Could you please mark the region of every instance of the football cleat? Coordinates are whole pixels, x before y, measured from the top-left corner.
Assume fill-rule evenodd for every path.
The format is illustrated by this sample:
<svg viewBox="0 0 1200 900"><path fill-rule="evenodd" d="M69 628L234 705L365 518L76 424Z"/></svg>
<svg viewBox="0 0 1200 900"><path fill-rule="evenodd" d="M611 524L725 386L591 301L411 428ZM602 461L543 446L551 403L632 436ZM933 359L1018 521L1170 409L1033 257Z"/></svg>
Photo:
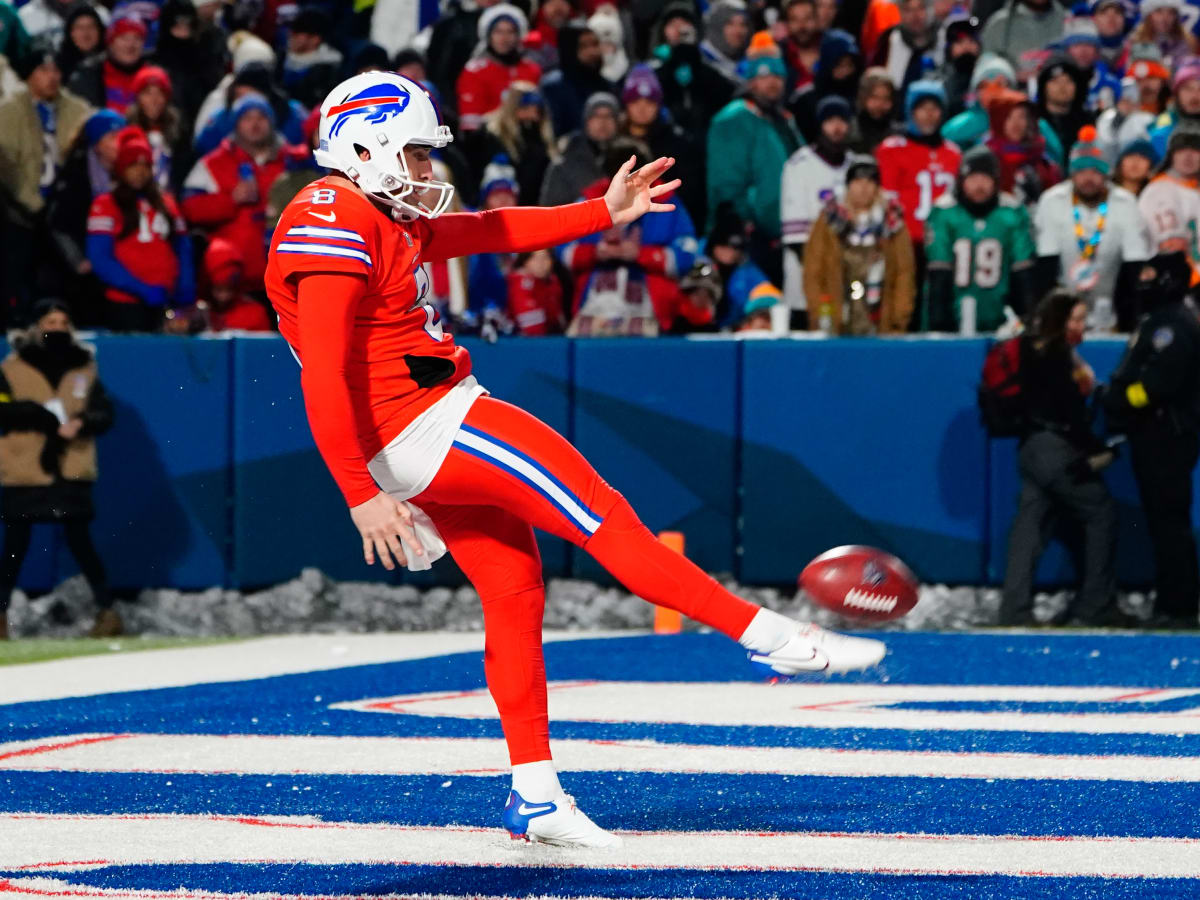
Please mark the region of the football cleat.
<svg viewBox="0 0 1200 900"><path fill-rule="evenodd" d="M554 801L530 803L514 790L510 794L502 816L503 824L512 839L570 847L607 848L620 846L622 842L619 837L599 827L588 816L578 809L571 795L562 792Z"/></svg>
<svg viewBox="0 0 1200 900"><path fill-rule="evenodd" d="M886 645L878 640L848 636L829 631L811 623L797 623L795 632L778 648L768 653L748 652L748 658L757 671L765 677L774 680L783 680L802 673L811 672L837 673L869 668L879 663L886 653Z"/></svg>

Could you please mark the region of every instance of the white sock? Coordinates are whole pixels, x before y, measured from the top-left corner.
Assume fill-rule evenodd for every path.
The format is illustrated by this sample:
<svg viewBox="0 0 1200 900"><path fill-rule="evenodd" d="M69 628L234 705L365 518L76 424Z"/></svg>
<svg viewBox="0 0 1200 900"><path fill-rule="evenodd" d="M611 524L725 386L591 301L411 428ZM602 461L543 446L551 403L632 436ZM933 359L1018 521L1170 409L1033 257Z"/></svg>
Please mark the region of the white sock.
<svg viewBox="0 0 1200 900"><path fill-rule="evenodd" d="M758 653L769 653L779 648L789 639L796 629L796 622L778 613L762 607L756 614L739 639L739 643L748 650Z"/></svg>
<svg viewBox="0 0 1200 900"><path fill-rule="evenodd" d="M512 788L526 801L537 803L553 800L563 792L553 761L546 760L512 766Z"/></svg>

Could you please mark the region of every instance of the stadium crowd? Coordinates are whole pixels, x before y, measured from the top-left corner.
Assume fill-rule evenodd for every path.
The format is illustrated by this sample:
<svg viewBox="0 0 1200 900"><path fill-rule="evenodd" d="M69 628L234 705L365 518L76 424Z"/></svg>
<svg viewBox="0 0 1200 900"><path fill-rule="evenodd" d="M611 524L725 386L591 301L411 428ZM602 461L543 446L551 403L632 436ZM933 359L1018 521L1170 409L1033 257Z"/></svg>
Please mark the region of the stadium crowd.
<svg viewBox="0 0 1200 900"><path fill-rule="evenodd" d="M439 176L453 181L461 208L563 203L597 195L627 157L673 156L682 181L673 210L545 253L476 257L428 266L433 295L458 332L590 335L805 329L862 335L923 330L985 332L1006 328L1058 282L1085 296L1092 330L1131 329L1138 264L1162 249L1184 249L1194 262L1200 209L1200 60L1194 31L1200 7L1181 0L1102 0L1071 8L1046 0L727 0L517 0L332 0L304 4L276 0L0 1L0 187L3 191L3 306L8 325L26 325L40 298L69 297L79 327L184 333L273 327L261 284L272 227L289 198L321 173L311 158L320 102L340 80L358 72L390 68L427 86L457 138L438 157Z"/></svg>

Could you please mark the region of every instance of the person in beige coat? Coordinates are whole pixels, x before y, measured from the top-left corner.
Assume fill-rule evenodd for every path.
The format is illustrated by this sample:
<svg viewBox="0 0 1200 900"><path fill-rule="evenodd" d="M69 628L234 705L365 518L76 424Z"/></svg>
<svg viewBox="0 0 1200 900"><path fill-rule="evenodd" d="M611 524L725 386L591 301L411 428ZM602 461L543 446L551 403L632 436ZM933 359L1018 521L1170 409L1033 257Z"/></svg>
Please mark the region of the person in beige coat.
<svg viewBox="0 0 1200 900"><path fill-rule="evenodd" d="M905 227L903 208L880 188L879 167L872 156L852 156L847 172L847 186L844 201L830 198L813 228L804 253L804 286L809 305L809 328L833 335L897 334L906 332L914 310L915 288L914 255L911 239Z"/></svg>
<svg viewBox="0 0 1200 900"><path fill-rule="evenodd" d="M0 187L5 205L4 266L6 295L16 299L18 323L25 324L34 299L36 280L33 260L48 260L51 251L43 216L47 197L69 149L91 112L88 104L61 88L61 76L51 47L46 41L33 41L28 53L14 62L14 69L26 85L0 103Z"/></svg>

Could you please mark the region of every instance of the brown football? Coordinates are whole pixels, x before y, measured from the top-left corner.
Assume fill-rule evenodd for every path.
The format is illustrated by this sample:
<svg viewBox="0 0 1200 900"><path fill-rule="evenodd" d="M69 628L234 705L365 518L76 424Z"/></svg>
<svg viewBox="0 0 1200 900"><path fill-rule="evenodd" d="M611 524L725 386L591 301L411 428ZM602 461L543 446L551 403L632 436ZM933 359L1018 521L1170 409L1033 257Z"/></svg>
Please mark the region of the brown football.
<svg viewBox="0 0 1200 900"><path fill-rule="evenodd" d="M818 556L805 567L799 578L799 585L817 604L851 619L880 621L897 618L909 612L917 604L919 584L910 569L895 556L869 546L849 545L834 548Z"/></svg>

